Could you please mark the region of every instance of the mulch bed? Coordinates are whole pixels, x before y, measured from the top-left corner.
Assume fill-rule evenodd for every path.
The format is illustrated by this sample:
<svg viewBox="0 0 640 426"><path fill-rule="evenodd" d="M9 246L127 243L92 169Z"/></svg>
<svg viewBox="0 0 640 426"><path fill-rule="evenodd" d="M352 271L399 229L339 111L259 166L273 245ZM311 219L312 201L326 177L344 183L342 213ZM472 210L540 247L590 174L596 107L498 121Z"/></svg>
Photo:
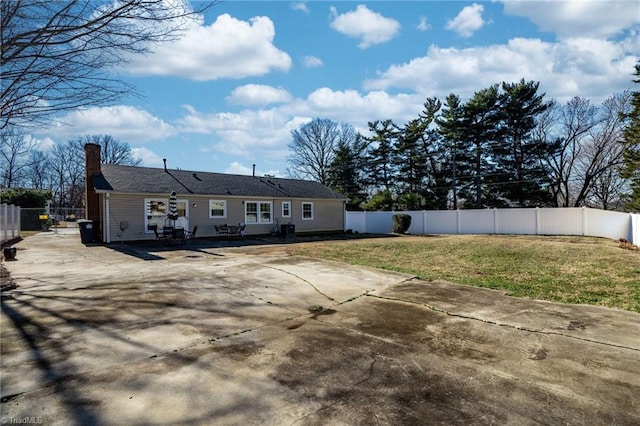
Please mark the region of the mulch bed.
<svg viewBox="0 0 640 426"><path fill-rule="evenodd" d="M0 263L0 291L3 292L17 288L15 281L11 277L8 271L5 267L3 263Z"/></svg>

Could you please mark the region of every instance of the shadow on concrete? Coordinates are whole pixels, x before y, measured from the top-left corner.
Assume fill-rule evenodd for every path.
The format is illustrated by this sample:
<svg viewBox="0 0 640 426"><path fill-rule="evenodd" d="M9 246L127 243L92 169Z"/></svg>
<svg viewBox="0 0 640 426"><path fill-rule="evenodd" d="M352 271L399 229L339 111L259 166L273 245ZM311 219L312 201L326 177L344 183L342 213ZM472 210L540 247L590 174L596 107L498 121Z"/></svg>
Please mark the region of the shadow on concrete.
<svg viewBox="0 0 640 426"><path fill-rule="evenodd" d="M233 248L257 246L280 245L315 242L340 241L379 238L394 238L399 236L395 234L346 234L308 235L300 235L286 238L277 236L261 236L240 238L234 237L224 237L200 238L188 240L185 244L169 244L156 241L135 241L124 243L112 243L104 246L119 252L145 261L164 260L165 258L158 254L180 250L197 253L201 255L214 256L225 256L209 251L224 248Z"/></svg>
<svg viewBox="0 0 640 426"><path fill-rule="evenodd" d="M42 375L45 382L54 389L56 393L63 396L61 400L70 402L66 408L74 424L98 424L100 419L91 411L78 406L83 396L72 386L65 386L64 382L69 379L70 372L58 372L46 354L46 351L40 338L47 333L47 327L39 322L32 319L30 315L23 313L21 309L7 304L2 300L1 305L3 314L8 318L19 333L22 340L29 348L31 357ZM21 393L10 395L2 394L1 401L4 405L22 394ZM55 349L58 353L65 351L61 346Z"/></svg>
<svg viewBox="0 0 640 426"><path fill-rule="evenodd" d="M4 331L15 329L17 339L25 344L26 359L31 359L41 378L37 387L16 392L6 392L2 389L0 401L3 405L3 412L8 411L4 404L20 404L16 401L25 393L52 389L63 406L69 424L86 425L103 424L109 420L103 418L98 408L100 401L89 398L81 389L87 385L86 371L81 370L68 359L72 350L68 345L74 337L90 331L97 333L109 341L116 342L144 352L138 360L162 358L157 365L194 365L198 368L209 368L198 361L200 352L214 352L220 349L212 345L218 338L227 334L217 330L211 330L202 345L193 353L186 348L168 347L161 348L130 338L129 331L164 325L193 325L193 320L169 314L190 310L205 318L212 316L230 316L234 312L255 306L255 300L240 300L228 305L218 305L204 304L196 306L177 297L164 300L150 300L145 298L146 290L128 287L129 293L120 297L114 297L111 293L102 294L105 290L122 289L119 285L107 283L79 288L74 288L72 292L58 289L33 292L15 291L16 297L7 302L1 301L1 313L10 322ZM155 321L140 323L139 319L121 319L117 314L124 311L138 311L142 309L155 311ZM110 370L122 367L117 364L104 371L96 372L91 381L108 383ZM22 346L3 337L3 351ZM207 419L215 418L225 414L213 411ZM246 408L250 402L239 399L238 405ZM247 325L239 325L237 332L246 329ZM54 300L58 309L48 308ZM256 411L267 408L256 404ZM84 294L77 294L77 290L84 290Z"/></svg>
<svg viewBox="0 0 640 426"><path fill-rule="evenodd" d="M130 256L135 257L141 260L149 261L158 260L162 260L165 258L150 253L148 244L147 246L138 244L128 244L119 243L115 244L110 244L105 246L113 250Z"/></svg>

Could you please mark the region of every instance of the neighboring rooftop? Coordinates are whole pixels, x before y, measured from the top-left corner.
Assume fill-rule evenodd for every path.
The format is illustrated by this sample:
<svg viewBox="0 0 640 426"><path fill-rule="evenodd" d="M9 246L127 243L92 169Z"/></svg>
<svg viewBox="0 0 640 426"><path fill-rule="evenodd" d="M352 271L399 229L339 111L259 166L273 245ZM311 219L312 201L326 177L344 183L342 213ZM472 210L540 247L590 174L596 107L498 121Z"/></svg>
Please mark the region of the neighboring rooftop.
<svg viewBox="0 0 640 426"><path fill-rule="evenodd" d="M173 190L180 194L228 196L265 197L283 197L315 199L346 199L346 197L317 182L303 180L204 172L128 166L122 166L102 164L102 175L93 177L94 188L98 191L108 191L124 193L139 193L168 194Z"/></svg>

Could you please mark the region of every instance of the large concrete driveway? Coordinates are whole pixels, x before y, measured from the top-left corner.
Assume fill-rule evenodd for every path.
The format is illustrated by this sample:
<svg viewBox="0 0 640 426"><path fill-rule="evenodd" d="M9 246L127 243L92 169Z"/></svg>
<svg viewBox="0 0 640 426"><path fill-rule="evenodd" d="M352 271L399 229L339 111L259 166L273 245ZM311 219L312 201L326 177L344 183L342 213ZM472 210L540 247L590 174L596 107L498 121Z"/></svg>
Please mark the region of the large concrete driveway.
<svg viewBox="0 0 640 426"><path fill-rule="evenodd" d="M240 425L503 424L640 425L640 314L593 307L557 304L506 297L500 292L444 283L425 283L409 276L286 255L285 246L226 247L199 242L164 252L139 246L84 247L76 236L41 234L18 243L18 261L5 263L19 287L2 300L1 423L27 418L45 424L236 424Z"/></svg>

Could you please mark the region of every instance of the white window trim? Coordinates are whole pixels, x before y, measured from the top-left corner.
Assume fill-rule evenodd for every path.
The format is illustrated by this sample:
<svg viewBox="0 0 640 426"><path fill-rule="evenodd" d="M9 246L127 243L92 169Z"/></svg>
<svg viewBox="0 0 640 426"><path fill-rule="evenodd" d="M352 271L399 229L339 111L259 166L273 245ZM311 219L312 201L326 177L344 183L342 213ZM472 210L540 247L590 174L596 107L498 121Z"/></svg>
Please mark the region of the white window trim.
<svg viewBox="0 0 640 426"><path fill-rule="evenodd" d="M302 207L301 212L302 220L314 220L314 203L312 202L303 202L301 203ZM306 205L310 205L311 207L311 216L310 218L306 218L304 217L305 211L304 206Z"/></svg>
<svg viewBox="0 0 640 426"><path fill-rule="evenodd" d="M208 205L208 214L210 219L223 219L227 218L227 200L218 200L210 199ZM221 216L213 216L211 213L212 207L212 203L215 203L223 202L223 215Z"/></svg>
<svg viewBox="0 0 640 426"><path fill-rule="evenodd" d="M289 201L283 201L282 204L282 217L285 218L290 218L291 216L291 204L293 204ZM289 206L288 207L288 214L285 214L285 205Z"/></svg>
<svg viewBox="0 0 640 426"><path fill-rule="evenodd" d="M149 227L149 221L148 216L147 205L151 202L163 202L165 205L165 219L168 212L168 204L169 200L165 198L156 198L153 197L149 198L144 198L144 230L145 234L149 233L153 233L153 230L148 229Z"/></svg>
<svg viewBox="0 0 640 426"><path fill-rule="evenodd" d="M273 222L273 202L271 201L246 200L244 203L244 213L245 219L244 223L247 225L251 225L272 224ZM247 207L249 203L253 203L257 204L257 222L249 222L247 219ZM261 214L261 205L265 204L269 205L270 217L270 221L262 221Z"/></svg>

